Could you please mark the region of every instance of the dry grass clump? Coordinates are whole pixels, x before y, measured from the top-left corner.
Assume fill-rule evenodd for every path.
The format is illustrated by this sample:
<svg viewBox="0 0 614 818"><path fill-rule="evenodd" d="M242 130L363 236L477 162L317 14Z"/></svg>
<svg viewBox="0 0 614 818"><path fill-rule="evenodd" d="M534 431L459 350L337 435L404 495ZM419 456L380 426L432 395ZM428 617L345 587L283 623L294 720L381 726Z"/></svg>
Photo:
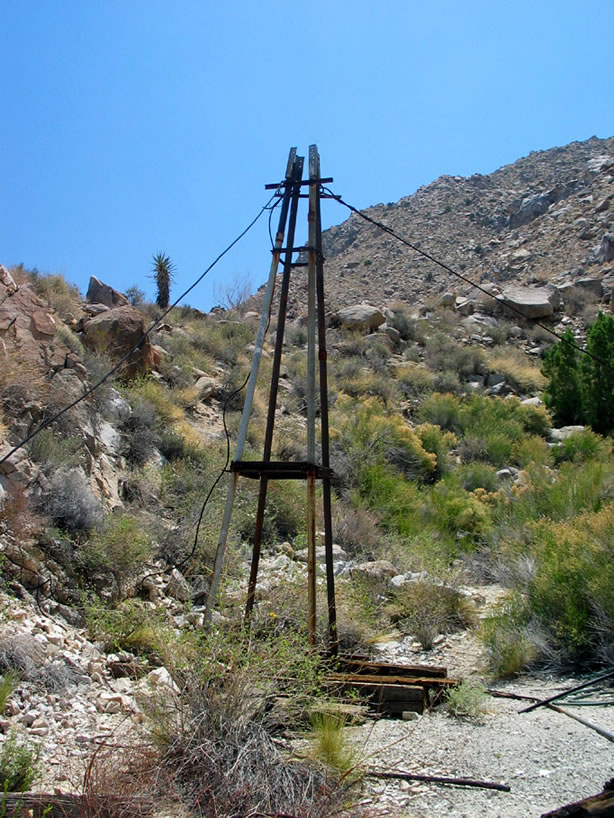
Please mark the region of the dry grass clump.
<svg viewBox="0 0 614 818"><path fill-rule="evenodd" d="M526 354L512 347L508 347L497 351L489 357L489 366L492 371L497 371L504 375L506 381L524 393L543 389L546 385L546 380L538 365L532 362Z"/></svg>
<svg viewBox="0 0 614 818"><path fill-rule="evenodd" d="M433 646L435 638L440 634L469 627L475 623L475 607L452 585L429 578L405 586L396 593L396 602L399 608L396 617L404 630L413 634L425 650L430 650Z"/></svg>
<svg viewBox="0 0 614 818"><path fill-rule="evenodd" d="M296 679L297 667L290 667L269 651L268 679L260 656L250 663L241 658L236 645L211 644L204 665L175 673L180 688L174 693L167 687L166 694L152 697L145 707L152 717L153 735L160 752L160 766L170 778L192 816L216 816L220 818L248 815L291 815L300 818L323 818L337 814L341 808L345 794L337 776L321 764L293 759L286 745L272 736L269 713L284 685L296 689L313 684L310 679ZM292 691L287 694L292 705Z"/></svg>

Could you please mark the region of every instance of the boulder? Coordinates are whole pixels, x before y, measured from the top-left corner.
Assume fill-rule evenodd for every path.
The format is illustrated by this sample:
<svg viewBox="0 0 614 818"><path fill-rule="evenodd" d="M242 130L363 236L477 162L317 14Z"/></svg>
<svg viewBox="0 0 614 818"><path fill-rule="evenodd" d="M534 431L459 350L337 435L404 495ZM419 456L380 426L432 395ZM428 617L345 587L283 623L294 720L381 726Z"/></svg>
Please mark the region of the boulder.
<svg viewBox="0 0 614 818"><path fill-rule="evenodd" d="M382 312L378 309L365 303L344 308L338 311L336 315L336 319L341 326L348 328L360 330L374 330L384 323L386 319Z"/></svg>
<svg viewBox="0 0 614 818"><path fill-rule="evenodd" d="M515 228L528 223L546 212L553 202L553 196L549 193L539 193L523 198L510 215L509 220L509 227Z"/></svg>
<svg viewBox="0 0 614 818"><path fill-rule="evenodd" d="M364 580L370 584L378 586L384 586L388 584L393 577L397 576L397 571L390 561L384 560L379 560L362 563L351 568L350 572L351 578L359 578Z"/></svg>
<svg viewBox="0 0 614 818"><path fill-rule="evenodd" d="M94 276L91 276L86 297L87 301L91 304L100 304L111 308L130 305L130 303L127 297L110 286L102 282Z"/></svg>
<svg viewBox="0 0 614 818"><path fill-rule="evenodd" d="M178 569L174 568L171 573L169 582L166 590L166 594L171 597L183 602L186 602L191 599L192 591L187 581L183 575Z"/></svg>
<svg viewBox="0 0 614 818"><path fill-rule="evenodd" d="M399 331L395 328L385 323L378 328L378 332L386 335L395 345L401 342L401 335Z"/></svg>
<svg viewBox="0 0 614 818"><path fill-rule="evenodd" d="M145 329L144 316L132 306L122 306L107 311L85 322L83 326L84 340L87 347L93 350L106 353L115 361L119 360L137 346L123 365L122 372L126 377L134 377L147 371L153 367L155 361L153 347L148 337L143 340Z"/></svg>
<svg viewBox="0 0 614 818"><path fill-rule="evenodd" d="M457 297L455 305L455 308L458 313L463 316L468 316L473 313L474 309L474 303L471 299L464 297Z"/></svg>
<svg viewBox="0 0 614 818"><path fill-rule="evenodd" d="M333 558L334 561L348 561L347 553L337 544L333 544L332 548ZM325 548L324 546L316 546L316 562L325 562L326 557ZM297 560L303 562L307 562L307 555L308 557L307 549L300 549L295 555Z"/></svg>
<svg viewBox="0 0 614 818"><path fill-rule="evenodd" d="M12 295L18 289L16 284L13 278L7 269L2 265L0 265L0 284L4 285L7 290L7 295Z"/></svg>
<svg viewBox="0 0 614 818"><path fill-rule="evenodd" d="M576 281L576 286L589 293L599 300L602 297L603 291L601 279L597 278L581 278Z"/></svg>
<svg viewBox="0 0 614 818"><path fill-rule="evenodd" d="M526 319L538 319L552 316L554 312L560 305L560 295L554 287L537 287L533 288L527 287L511 286L505 288L498 300L504 306L512 308L515 313L520 312Z"/></svg>
<svg viewBox="0 0 614 818"><path fill-rule="evenodd" d="M585 427L581 425L571 425L559 428L553 428L549 430L549 438L551 442L558 443L566 440L573 435L584 431Z"/></svg>
<svg viewBox="0 0 614 818"><path fill-rule="evenodd" d="M600 245L595 249L594 261L599 264L605 263L614 259L614 234L610 233L606 233L603 238Z"/></svg>
<svg viewBox="0 0 614 818"><path fill-rule="evenodd" d="M201 376L196 382L194 386L198 393L199 400L206 401L214 393L218 386L217 381L209 376Z"/></svg>
<svg viewBox="0 0 614 818"><path fill-rule="evenodd" d="M457 298L455 294L450 292L446 292L441 296L440 301L441 306L446 307L455 307L456 302Z"/></svg>

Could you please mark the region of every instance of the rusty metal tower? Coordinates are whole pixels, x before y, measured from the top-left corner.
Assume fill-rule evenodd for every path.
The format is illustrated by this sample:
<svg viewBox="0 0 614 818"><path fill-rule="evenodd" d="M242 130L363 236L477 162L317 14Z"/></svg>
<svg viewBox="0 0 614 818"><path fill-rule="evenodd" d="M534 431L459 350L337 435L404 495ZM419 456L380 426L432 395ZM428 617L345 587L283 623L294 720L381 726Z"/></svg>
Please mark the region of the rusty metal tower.
<svg viewBox="0 0 614 818"><path fill-rule="evenodd" d="M205 617L205 625L209 624L218 595L220 578L238 479L242 477L260 480L251 567L244 618L249 622L255 599L268 485L271 480L287 479L304 480L306 485L308 568L308 634L310 646L316 645L316 481L320 479L322 486L324 537L327 592L329 651L337 653L337 631L332 547L331 492L332 471L330 467L327 368L325 326L323 263L320 204L323 196L321 185L333 179L320 177L320 159L316 144L309 147L308 179L303 179L304 157L297 156L296 147L290 150L284 182L265 186L277 190L281 203L279 222L261 317L234 458L231 464L232 479L228 490ZM279 380L291 274L294 268L307 266L308 313L307 318L307 443L306 460L298 462L271 461ZM283 265L275 346L270 388L263 455L262 461L242 460L264 339L269 321L279 265ZM308 245L294 246L299 201L308 197ZM319 386L321 463L316 460L316 395Z"/></svg>

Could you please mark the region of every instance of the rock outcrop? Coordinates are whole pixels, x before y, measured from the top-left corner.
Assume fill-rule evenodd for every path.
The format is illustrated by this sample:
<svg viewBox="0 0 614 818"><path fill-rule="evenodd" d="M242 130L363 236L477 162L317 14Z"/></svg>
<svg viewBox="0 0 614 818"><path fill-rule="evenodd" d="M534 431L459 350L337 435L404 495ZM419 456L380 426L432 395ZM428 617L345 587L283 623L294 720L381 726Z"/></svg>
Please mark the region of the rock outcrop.
<svg viewBox="0 0 614 818"><path fill-rule="evenodd" d="M127 377L134 377L151 369L155 363L155 355L152 344L149 338L142 339L146 329L143 315L132 306L120 306L104 312L83 323L84 342L88 348L108 355L113 361L117 362L127 355L133 347L138 346L125 362L121 373Z"/></svg>

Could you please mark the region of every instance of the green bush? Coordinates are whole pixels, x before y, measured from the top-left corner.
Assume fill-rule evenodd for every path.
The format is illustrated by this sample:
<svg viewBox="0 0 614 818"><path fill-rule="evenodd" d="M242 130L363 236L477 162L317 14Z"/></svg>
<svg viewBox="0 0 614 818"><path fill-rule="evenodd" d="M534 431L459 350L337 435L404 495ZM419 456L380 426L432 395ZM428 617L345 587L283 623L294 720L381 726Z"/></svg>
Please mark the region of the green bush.
<svg viewBox="0 0 614 818"><path fill-rule="evenodd" d="M539 652L530 630L530 613L524 600L518 595L512 595L509 599L505 600L483 621L480 634L485 650L489 671L497 678L506 678L516 675L531 666L538 659Z"/></svg>
<svg viewBox="0 0 614 818"><path fill-rule="evenodd" d="M595 459L604 460L604 461L612 457L612 446L611 441L604 439L590 430L586 430L572 434L561 443L556 445L553 449L554 460L557 464L565 461L583 461Z"/></svg>
<svg viewBox="0 0 614 818"><path fill-rule="evenodd" d="M31 458L36 462L42 464L45 468L54 470L60 467L70 468L77 466L82 462L85 450L83 440L77 436L58 434L54 429L47 427L37 434L28 445Z"/></svg>
<svg viewBox="0 0 614 818"><path fill-rule="evenodd" d="M0 716L4 713L8 700L11 695L19 683L21 677L15 670L6 670L0 677Z"/></svg>
<svg viewBox="0 0 614 818"><path fill-rule="evenodd" d="M467 491L471 492L480 487L488 492L496 492L498 485L496 470L494 467L484 463L472 463L458 468L456 473L463 488Z"/></svg>
<svg viewBox="0 0 614 818"><path fill-rule="evenodd" d="M446 699L448 710L451 714L458 717L475 718L487 712L487 696L486 689L482 683L478 682L474 682L468 679L463 679L459 685L448 689L446 693Z"/></svg>
<svg viewBox="0 0 614 818"><path fill-rule="evenodd" d="M440 426L442 429L454 432L460 431L461 402L459 398L453 394L437 392L425 398L420 407L420 416L423 421Z"/></svg>
<svg viewBox="0 0 614 818"><path fill-rule="evenodd" d="M139 600L131 599L111 608L103 605L96 599L87 602L84 609L88 639L103 642L106 651L126 650L142 656L160 655L163 651L163 647L170 637L168 626L163 611Z"/></svg>
<svg viewBox="0 0 614 818"><path fill-rule="evenodd" d="M94 531L80 549L79 554L80 560L89 574L100 572L112 574L117 584L121 595L125 584L152 555L152 542L149 532L140 519L125 514L121 516L109 515L103 524Z"/></svg>
<svg viewBox="0 0 614 818"><path fill-rule="evenodd" d="M5 792L24 792L30 789L32 784L40 775L38 760L40 753L40 747L31 743L24 738L20 738L15 730L12 730L0 749L0 788Z"/></svg>

